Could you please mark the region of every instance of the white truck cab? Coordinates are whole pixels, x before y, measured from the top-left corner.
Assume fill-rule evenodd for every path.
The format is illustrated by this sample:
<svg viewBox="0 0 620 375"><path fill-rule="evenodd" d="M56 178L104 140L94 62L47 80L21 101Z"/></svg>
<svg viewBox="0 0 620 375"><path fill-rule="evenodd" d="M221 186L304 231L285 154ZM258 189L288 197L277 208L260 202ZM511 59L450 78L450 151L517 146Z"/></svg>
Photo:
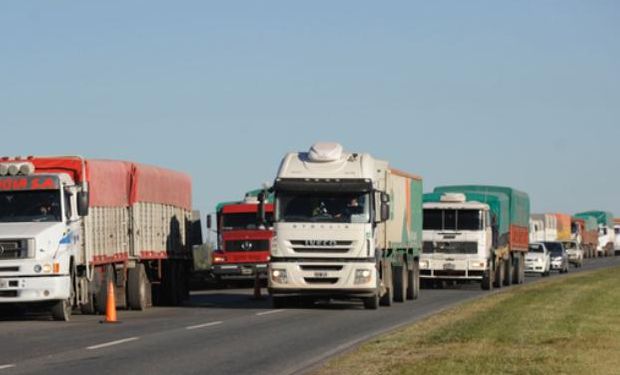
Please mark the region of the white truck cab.
<svg viewBox="0 0 620 375"><path fill-rule="evenodd" d="M486 272L490 271L493 246L493 232L488 204L476 202L466 202L465 194L455 193L446 193L441 197L441 202L424 204L423 239L423 253L420 261L423 279L467 279L482 280Z"/></svg>
<svg viewBox="0 0 620 375"><path fill-rule="evenodd" d="M75 292L70 278L76 264L82 263L79 238L81 222L77 206L79 193L85 190L83 185L76 185L68 175L63 173L43 174L33 174L34 166L28 162L16 161L11 163L3 162L0 166L0 302L13 304L38 302L44 304L50 304L54 317L62 319L70 306L69 300Z"/></svg>

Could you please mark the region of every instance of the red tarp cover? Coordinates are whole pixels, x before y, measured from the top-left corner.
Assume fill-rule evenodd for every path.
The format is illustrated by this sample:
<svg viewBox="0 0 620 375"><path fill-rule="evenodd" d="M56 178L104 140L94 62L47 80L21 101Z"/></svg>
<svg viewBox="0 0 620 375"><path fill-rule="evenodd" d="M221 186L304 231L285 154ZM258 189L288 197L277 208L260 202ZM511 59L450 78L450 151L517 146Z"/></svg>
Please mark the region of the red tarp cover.
<svg viewBox="0 0 620 375"><path fill-rule="evenodd" d="M118 207L140 202L160 203L180 207L191 210L191 178L186 174L153 166L123 161L86 159L87 179L89 183L90 197L90 205L94 207ZM35 158L27 160L35 165L35 173L54 173L63 172L68 174L78 184L82 178L82 162L80 158L70 157L53 157L51 158Z"/></svg>
<svg viewBox="0 0 620 375"><path fill-rule="evenodd" d="M186 174L157 167L133 163L132 165L133 169L132 173L133 179L131 198L131 203L141 202L162 203L184 208L191 211L191 199L192 195L191 184L191 178Z"/></svg>

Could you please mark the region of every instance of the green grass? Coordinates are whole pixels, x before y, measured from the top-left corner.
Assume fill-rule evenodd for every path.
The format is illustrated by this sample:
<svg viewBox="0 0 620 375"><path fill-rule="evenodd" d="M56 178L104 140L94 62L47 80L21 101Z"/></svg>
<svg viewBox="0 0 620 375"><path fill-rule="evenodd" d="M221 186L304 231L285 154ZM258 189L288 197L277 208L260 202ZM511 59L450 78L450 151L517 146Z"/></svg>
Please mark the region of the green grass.
<svg viewBox="0 0 620 375"><path fill-rule="evenodd" d="M620 374L620 267L594 272L582 273L525 286L521 286L444 311L421 322L366 343L353 351L331 361L315 373L322 375L341 374L572 374Z"/></svg>

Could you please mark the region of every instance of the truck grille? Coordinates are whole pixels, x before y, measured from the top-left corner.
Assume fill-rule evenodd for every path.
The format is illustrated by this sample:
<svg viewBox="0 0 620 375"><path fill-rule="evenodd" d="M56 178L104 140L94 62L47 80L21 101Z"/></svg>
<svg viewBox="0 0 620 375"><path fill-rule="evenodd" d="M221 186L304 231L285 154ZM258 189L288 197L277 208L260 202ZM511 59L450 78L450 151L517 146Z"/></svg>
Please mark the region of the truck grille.
<svg viewBox="0 0 620 375"><path fill-rule="evenodd" d="M302 271L340 271L344 268L343 267L342 265L301 265L300 267Z"/></svg>
<svg viewBox="0 0 620 375"><path fill-rule="evenodd" d="M477 242L450 242L438 241L434 244L430 241L424 241L423 246L423 253L432 254L432 253L451 254L477 254L478 246Z"/></svg>
<svg viewBox="0 0 620 375"><path fill-rule="evenodd" d="M297 253L321 253L342 254L347 253L350 251L354 241L313 241L295 240L291 242L293 251Z"/></svg>
<svg viewBox="0 0 620 375"><path fill-rule="evenodd" d="M337 283L338 282L338 278L319 278L307 277L309 278L304 278L305 282L309 284L321 284L332 285Z"/></svg>
<svg viewBox="0 0 620 375"><path fill-rule="evenodd" d="M4 260L17 259L22 259L28 257L28 245L26 240L0 240L0 259Z"/></svg>
<svg viewBox="0 0 620 375"><path fill-rule="evenodd" d="M270 240L229 240L225 242L225 251L268 251L270 248Z"/></svg>

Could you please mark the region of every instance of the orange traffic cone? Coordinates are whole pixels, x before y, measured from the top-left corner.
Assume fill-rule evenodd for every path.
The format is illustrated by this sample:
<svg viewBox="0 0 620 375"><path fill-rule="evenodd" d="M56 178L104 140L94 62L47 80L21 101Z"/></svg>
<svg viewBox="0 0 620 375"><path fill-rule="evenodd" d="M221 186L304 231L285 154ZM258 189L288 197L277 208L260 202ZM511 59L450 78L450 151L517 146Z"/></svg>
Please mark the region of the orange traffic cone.
<svg viewBox="0 0 620 375"><path fill-rule="evenodd" d="M106 317L104 321L101 321L101 323L118 323L117 318L116 310L115 295L113 283L110 279L108 284L107 293L106 313Z"/></svg>

